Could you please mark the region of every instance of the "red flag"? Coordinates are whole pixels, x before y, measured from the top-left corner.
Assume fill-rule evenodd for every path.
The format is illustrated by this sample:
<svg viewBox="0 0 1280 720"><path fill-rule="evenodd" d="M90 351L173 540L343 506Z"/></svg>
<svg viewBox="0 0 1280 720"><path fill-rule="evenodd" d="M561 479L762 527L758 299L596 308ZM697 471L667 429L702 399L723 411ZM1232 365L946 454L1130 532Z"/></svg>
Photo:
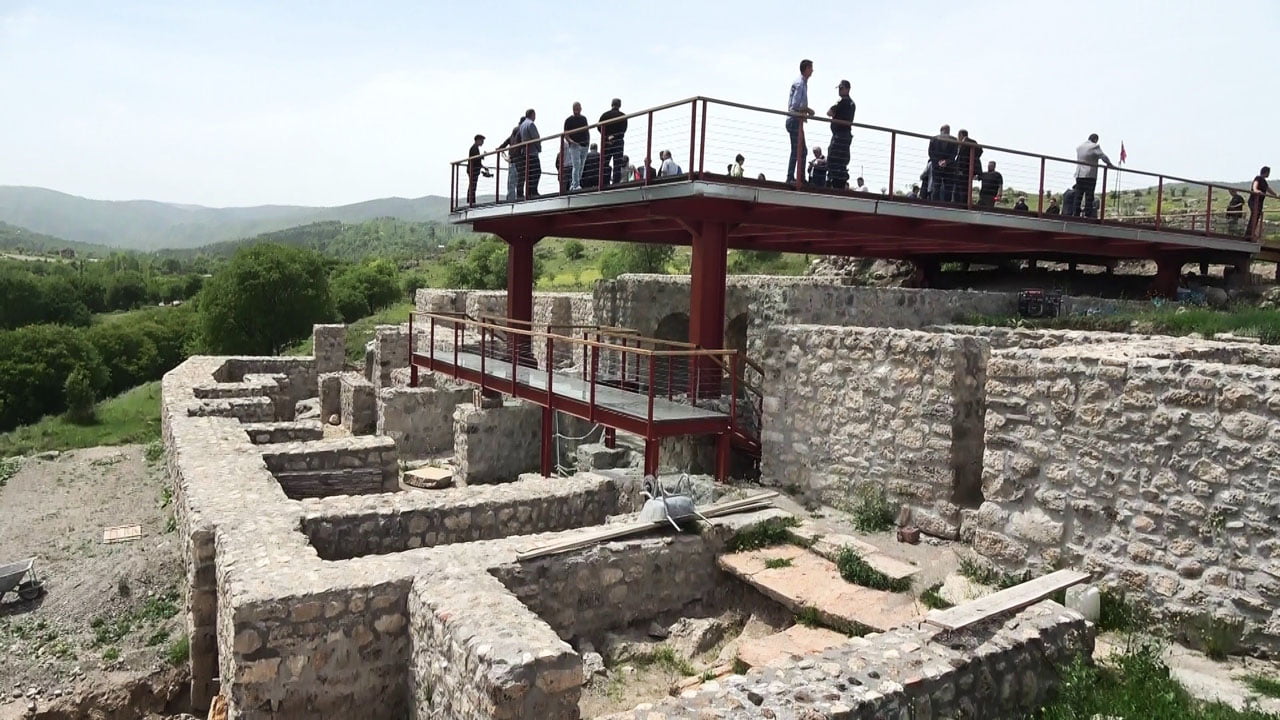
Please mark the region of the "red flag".
<svg viewBox="0 0 1280 720"><path fill-rule="evenodd" d="M1122 142L1119 158L1121 164L1125 163L1127 157L1127 153L1123 141Z"/></svg>

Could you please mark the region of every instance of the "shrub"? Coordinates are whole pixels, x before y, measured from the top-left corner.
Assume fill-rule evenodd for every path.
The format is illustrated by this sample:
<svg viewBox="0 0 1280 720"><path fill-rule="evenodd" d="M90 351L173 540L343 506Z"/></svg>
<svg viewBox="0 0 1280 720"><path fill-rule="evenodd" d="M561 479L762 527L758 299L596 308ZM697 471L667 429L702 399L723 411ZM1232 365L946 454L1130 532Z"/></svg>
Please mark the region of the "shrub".
<svg viewBox="0 0 1280 720"><path fill-rule="evenodd" d="M896 520L897 510L890 502L881 486L870 483L863 483L856 488L850 510L851 518L854 527L863 532L876 532L885 531L893 528Z"/></svg>
<svg viewBox="0 0 1280 720"><path fill-rule="evenodd" d="M64 383L64 392L67 419L76 424L89 424L95 420L95 404L97 399L90 374L82 367L76 367L67 377Z"/></svg>
<svg viewBox="0 0 1280 720"><path fill-rule="evenodd" d="M277 354L290 343L307 336L315 323L332 319L333 309L325 260L316 252L271 244L261 244L239 250L226 266L206 282L198 301L202 344L212 353L271 355Z"/></svg>
<svg viewBox="0 0 1280 720"><path fill-rule="evenodd" d="M564 243L562 252L567 260L574 261L581 259L585 254L585 247L583 243L575 239L570 239Z"/></svg>

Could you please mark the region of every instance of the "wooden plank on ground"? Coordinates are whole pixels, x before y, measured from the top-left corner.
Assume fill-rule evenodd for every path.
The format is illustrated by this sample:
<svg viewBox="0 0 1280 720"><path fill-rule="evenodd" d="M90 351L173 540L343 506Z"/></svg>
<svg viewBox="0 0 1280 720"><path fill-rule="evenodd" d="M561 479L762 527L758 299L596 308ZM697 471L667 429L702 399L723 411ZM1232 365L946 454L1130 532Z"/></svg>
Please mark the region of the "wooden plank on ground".
<svg viewBox="0 0 1280 720"><path fill-rule="evenodd" d="M1006 612L1018 610L1031 605L1061 590L1088 580L1089 573L1070 570L1060 570L1050 574L949 609L930 611L925 618L927 622L949 630L957 630Z"/></svg>
<svg viewBox="0 0 1280 720"><path fill-rule="evenodd" d="M103 532L103 544L131 541L140 538L142 534L140 525L130 525L106 528Z"/></svg>

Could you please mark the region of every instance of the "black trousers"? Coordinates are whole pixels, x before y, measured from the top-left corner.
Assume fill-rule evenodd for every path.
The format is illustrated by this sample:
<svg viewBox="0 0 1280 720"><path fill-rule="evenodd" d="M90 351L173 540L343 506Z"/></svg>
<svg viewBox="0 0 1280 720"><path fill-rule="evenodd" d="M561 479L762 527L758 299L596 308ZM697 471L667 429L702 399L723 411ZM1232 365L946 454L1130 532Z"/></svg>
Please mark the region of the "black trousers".
<svg viewBox="0 0 1280 720"><path fill-rule="evenodd" d="M851 158L851 135L845 136L833 135L828 150L827 182L830 187L842 189L847 187L849 178L848 166Z"/></svg>
<svg viewBox="0 0 1280 720"><path fill-rule="evenodd" d="M1097 181L1096 177L1077 177L1075 187L1075 196L1074 200L1075 210L1074 215L1079 216L1085 215L1081 208L1088 212L1088 217L1095 217L1093 212L1095 192Z"/></svg>
<svg viewBox="0 0 1280 720"><path fill-rule="evenodd" d="M530 199L539 196L538 187L542 170L541 169L539 154L528 154L525 197Z"/></svg>
<svg viewBox="0 0 1280 720"><path fill-rule="evenodd" d="M621 159L624 154L624 148L625 136L611 136L606 140L604 153L601 159L603 166L603 179L605 185L620 183L623 170Z"/></svg>
<svg viewBox="0 0 1280 720"><path fill-rule="evenodd" d="M467 195L467 201L469 205L475 205L476 201L476 191L480 175L477 171L476 173L469 173L469 181Z"/></svg>
<svg viewBox="0 0 1280 720"><path fill-rule="evenodd" d="M1249 198L1248 205L1250 212L1247 228L1246 238L1253 238L1258 234L1262 219L1263 200L1261 196L1256 195Z"/></svg>

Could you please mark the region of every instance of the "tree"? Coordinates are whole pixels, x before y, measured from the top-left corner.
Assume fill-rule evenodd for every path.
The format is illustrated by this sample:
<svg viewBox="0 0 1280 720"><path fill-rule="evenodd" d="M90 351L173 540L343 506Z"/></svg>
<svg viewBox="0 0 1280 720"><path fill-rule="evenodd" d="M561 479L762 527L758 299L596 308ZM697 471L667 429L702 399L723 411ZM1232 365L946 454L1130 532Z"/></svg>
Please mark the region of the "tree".
<svg viewBox="0 0 1280 720"><path fill-rule="evenodd" d="M95 408L96 396L91 375L83 366L76 366L68 375L64 384L64 393L66 400L66 413L67 419L76 424L89 424L95 420Z"/></svg>
<svg viewBox="0 0 1280 720"><path fill-rule="evenodd" d="M334 276L331 289L337 310L345 322L353 322L395 302L400 296L395 267L388 262L379 260L346 267Z"/></svg>
<svg viewBox="0 0 1280 720"><path fill-rule="evenodd" d="M146 303L148 296L147 286L144 278L141 273L135 270L125 270L111 275L106 286L105 302L107 307L112 310L128 310L136 308Z"/></svg>
<svg viewBox="0 0 1280 720"><path fill-rule="evenodd" d="M446 269L446 277L449 287L479 289L501 289L507 287L507 246L503 241L490 237L474 245L462 261L450 263ZM543 266L541 260L535 256L533 273L535 282L542 273Z"/></svg>
<svg viewBox="0 0 1280 720"><path fill-rule="evenodd" d="M578 240L574 239L570 239L563 245L563 253L566 259L573 261L581 259L585 254L585 246Z"/></svg>
<svg viewBox="0 0 1280 720"><path fill-rule="evenodd" d="M79 367L86 374L95 396L107 385L108 374L95 348L85 339L83 331L65 326L42 324L31 325L8 331L0 331L0 432L34 421L45 415L63 411L66 407L67 377Z"/></svg>
<svg viewBox="0 0 1280 720"><path fill-rule="evenodd" d="M200 337L206 350L213 353L277 355L287 344L307 336L313 324L332 319L334 312L324 258L314 251L271 244L261 244L239 250L225 267L206 282L199 298Z"/></svg>
<svg viewBox="0 0 1280 720"><path fill-rule="evenodd" d="M637 243L625 243L621 247L610 249L600 256L601 275L606 279L613 279L625 273L665 273L667 266L674 257L675 246Z"/></svg>

